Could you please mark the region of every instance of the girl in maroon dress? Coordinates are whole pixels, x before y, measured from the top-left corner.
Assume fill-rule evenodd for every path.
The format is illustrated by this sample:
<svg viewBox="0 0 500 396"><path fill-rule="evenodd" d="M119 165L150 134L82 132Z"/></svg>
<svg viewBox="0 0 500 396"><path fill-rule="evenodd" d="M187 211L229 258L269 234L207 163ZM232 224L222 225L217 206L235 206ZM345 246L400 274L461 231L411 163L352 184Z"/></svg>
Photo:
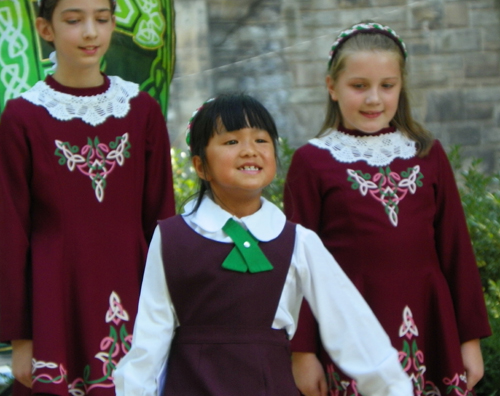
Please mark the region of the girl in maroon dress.
<svg viewBox="0 0 500 396"><path fill-rule="evenodd" d="M247 95L232 94L220 96L206 103L194 117L189 127L190 145L194 168L201 179L199 198L188 203L185 213L160 222L151 242L141 293L132 349L119 364L114 376L117 396L236 396L298 396L292 373L288 338L294 333L303 296L309 299L318 321L327 352L340 366L358 380L359 387L366 396L412 396L411 383L399 364L397 353L361 296L313 232L287 221L284 214L273 204L261 197L262 190L274 179L276 168L277 131L271 116L259 102ZM371 328L368 334L363 327L364 323Z"/></svg>
<svg viewBox="0 0 500 396"><path fill-rule="evenodd" d="M164 218L174 214L174 205L169 144L165 121L158 104L148 94L140 92L138 85L100 73L100 60L108 48L115 23L113 0L43 0L35 24L41 37L52 44L57 51L57 67L54 73L17 98L8 102L0 124L0 339L13 345L12 369L16 380L13 394L94 395L114 395L113 372L118 360L129 350L147 249L158 218Z"/></svg>
<svg viewBox="0 0 500 396"><path fill-rule="evenodd" d="M285 191L285 212L288 218L316 232L364 297L391 338L392 344L399 352L400 364L412 379L415 395L467 395L484 374L479 339L490 334L480 280L453 174L441 144L412 118L408 102L405 72L407 52L404 44L393 30L379 23L359 23L340 33L332 47L326 84L328 91L328 109L323 126L317 137L296 151L289 170ZM357 383L339 370L323 350L309 306L305 303L302 307L298 330L292 343L295 380L304 395L358 395Z"/></svg>

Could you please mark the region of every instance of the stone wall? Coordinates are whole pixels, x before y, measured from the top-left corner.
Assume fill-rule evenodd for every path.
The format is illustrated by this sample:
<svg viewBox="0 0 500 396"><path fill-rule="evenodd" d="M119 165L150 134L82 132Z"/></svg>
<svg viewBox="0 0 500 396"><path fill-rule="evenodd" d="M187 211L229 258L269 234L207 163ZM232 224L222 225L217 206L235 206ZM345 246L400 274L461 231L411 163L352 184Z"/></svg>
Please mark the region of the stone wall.
<svg viewBox="0 0 500 396"><path fill-rule="evenodd" d="M182 146L185 126L193 111L206 99L220 92L238 90L250 93L262 101L275 117L281 135L288 138L292 146L300 146L317 133L323 119L327 95L324 85L327 54L336 34L344 28L363 19L371 19L391 26L404 38L409 50L409 80L414 116L422 122L448 147L453 144L462 144L468 157L483 157L486 170L500 170L500 0L237 0L176 0L177 66L172 84L168 123L173 145Z"/></svg>

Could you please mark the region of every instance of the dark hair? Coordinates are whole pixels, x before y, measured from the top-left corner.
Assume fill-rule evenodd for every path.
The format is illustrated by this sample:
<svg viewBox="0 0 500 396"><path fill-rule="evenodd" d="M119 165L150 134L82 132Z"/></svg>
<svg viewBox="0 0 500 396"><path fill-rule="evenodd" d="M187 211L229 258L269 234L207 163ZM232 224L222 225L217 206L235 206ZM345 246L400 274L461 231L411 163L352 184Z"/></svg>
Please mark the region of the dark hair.
<svg viewBox="0 0 500 396"><path fill-rule="evenodd" d="M396 44L395 40L375 31L360 32L350 37L344 41L342 45L334 55L328 73L334 82L337 80L341 72L344 70L347 56L360 51L375 51L373 52L385 51L394 54L398 61L400 67L402 82L397 111L390 124L398 129L406 136L417 143L417 153L420 158L427 155L432 146L433 138L430 132L428 131L414 119L411 113L406 77L407 72L405 58L400 46ZM324 136L330 128L338 128L342 120L342 116L338 102L332 100L328 94L327 112L321 129L317 137Z"/></svg>
<svg viewBox="0 0 500 396"><path fill-rule="evenodd" d="M56 7L59 2L59 0L42 0L39 7L38 16L43 18L51 22L53 14ZM109 0L111 11L114 15L114 13L116 6L114 1L113 0Z"/></svg>
<svg viewBox="0 0 500 396"><path fill-rule="evenodd" d="M275 123L272 117L266 108L256 99L246 94L240 93L231 93L227 94L223 94L204 104L195 115L190 123L190 137L189 141L191 156L199 156L204 169L207 169L206 148L210 140L216 133L236 131L245 128L255 128L268 132L272 140L274 148L275 158L277 158L277 150L279 137ZM210 190L210 183L203 179L199 179L199 189L196 203L193 212L198 209L205 193Z"/></svg>

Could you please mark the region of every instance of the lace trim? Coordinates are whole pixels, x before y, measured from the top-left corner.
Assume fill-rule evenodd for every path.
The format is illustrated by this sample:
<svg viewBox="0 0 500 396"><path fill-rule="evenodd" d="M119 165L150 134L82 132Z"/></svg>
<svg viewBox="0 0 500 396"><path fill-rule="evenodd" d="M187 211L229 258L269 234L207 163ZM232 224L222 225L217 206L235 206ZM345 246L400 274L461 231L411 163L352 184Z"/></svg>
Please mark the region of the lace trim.
<svg viewBox="0 0 500 396"><path fill-rule="evenodd" d="M93 96L77 96L59 92L53 89L43 81L39 81L29 90L20 96L26 100L36 105L45 107L52 117L62 121L66 121L78 118L88 124L95 126L104 123L108 117L124 118L130 110L130 100L139 94L139 86L135 83L126 81L117 76L110 76L110 86L106 92Z"/></svg>
<svg viewBox="0 0 500 396"><path fill-rule="evenodd" d="M365 161L372 166L385 166L389 164L396 158L408 159L416 156L416 143L405 136L400 131L374 136L354 136L343 133L336 130L333 130L325 136L309 140L309 143L323 149L329 150L333 157L340 162L347 163L352 163L358 161Z"/></svg>

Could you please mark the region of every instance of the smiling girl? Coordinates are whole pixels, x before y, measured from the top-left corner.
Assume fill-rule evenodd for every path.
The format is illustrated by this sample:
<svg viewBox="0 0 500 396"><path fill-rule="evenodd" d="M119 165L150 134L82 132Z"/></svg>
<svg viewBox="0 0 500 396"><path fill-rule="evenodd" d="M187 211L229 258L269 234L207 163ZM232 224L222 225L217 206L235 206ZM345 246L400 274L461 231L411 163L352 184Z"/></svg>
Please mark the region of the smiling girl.
<svg viewBox="0 0 500 396"><path fill-rule="evenodd" d="M405 75L407 52L404 43L392 29L380 24L368 22L355 25L339 34L331 50L326 81L328 92L328 108L323 126L317 137L296 151L289 170L284 194L285 212L288 218L316 232L364 297L399 351L400 364L411 378L416 396L467 395L484 374L479 339L490 334L480 280L453 174L442 145L411 117ZM298 386L305 396L324 396L328 394L358 394L358 383L339 369L321 347L315 320L306 302L301 311L299 326L292 344L294 372Z"/></svg>
<svg viewBox="0 0 500 396"><path fill-rule="evenodd" d="M367 305L314 233L287 221L279 209L261 196L263 190L275 177L278 135L273 119L260 103L248 95L232 94L220 96L204 104L190 122L188 135L193 165L200 179L200 192L197 199L188 203L184 214L160 222L151 244L141 293L132 349L115 370L117 396L153 396L157 394L168 396L252 396L261 395L284 396L298 395L292 374L288 340L295 332L302 296L308 297L320 325L320 331L329 355L346 371L358 380L360 390L367 396L411 396L411 384L398 363L397 354ZM160 378L166 370L165 386ZM363 326L369 326L370 332L364 331Z"/></svg>
<svg viewBox="0 0 500 396"><path fill-rule="evenodd" d="M17 98L8 102L0 123L0 340L13 342L14 396L23 394L84 395L114 395L112 373L118 361L129 350L147 248L157 220L174 214L174 206L168 135L164 119L159 106L148 94L140 92L136 84L100 72L101 59L108 49L115 24L114 2L109 0L45 0L40 3L36 26L41 37L53 45L56 51L57 67L54 73Z"/></svg>

